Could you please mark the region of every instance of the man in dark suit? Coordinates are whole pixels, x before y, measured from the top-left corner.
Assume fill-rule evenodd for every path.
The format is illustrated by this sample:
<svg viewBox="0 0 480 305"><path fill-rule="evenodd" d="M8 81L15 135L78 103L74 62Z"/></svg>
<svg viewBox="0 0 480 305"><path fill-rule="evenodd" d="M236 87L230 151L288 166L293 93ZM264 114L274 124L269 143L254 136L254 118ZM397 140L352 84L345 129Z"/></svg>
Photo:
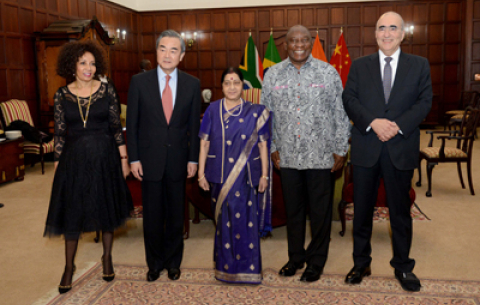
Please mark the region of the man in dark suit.
<svg viewBox="0 0 480 305"><path fill-rule="evenodd" d="M349 117L353 122L351 152L351 160L353 168L355 215L353 225L354 248L353 252L354 266L345 279L346 283L357 284L361 282L363 277L371 274L371 249L372 219L380 178L383 178L389 209L392 234L393 254L390 264L395 270L395 276L406 291L419 291L421 285L417 277L412 273L415 263L409 256L412 239L412 221L410 213L410 200L409 193L414 170L419 164L419 141L420 135L419 126L431 109L432 91L429 63L425 58L404 53L399 49L404 36L404 23L402 17L394 12L387 12L381 16L377 22L375 33L380 52L354 60L343 95L344 106Z"/></svg>
<svg viewBox="0 0 480 305"><path fill-rule="evenodd" d="M142 182L143 212L143 222L146 257L148 268L147 281L156 281L164 267L168 272L168 277L172 280L177 280L180 276L180 266L183 254L183 237L185 186L186 179L194 176L196 172L199 152L199 140L198 136L200 117L201 97L199 80L177 69L179 63L185 55L185 43L179 34L172 30L165 30L158 38L156 44L158 68L133 76L129 88L127 114L127 127L128 151L133 175Z"/></svg>

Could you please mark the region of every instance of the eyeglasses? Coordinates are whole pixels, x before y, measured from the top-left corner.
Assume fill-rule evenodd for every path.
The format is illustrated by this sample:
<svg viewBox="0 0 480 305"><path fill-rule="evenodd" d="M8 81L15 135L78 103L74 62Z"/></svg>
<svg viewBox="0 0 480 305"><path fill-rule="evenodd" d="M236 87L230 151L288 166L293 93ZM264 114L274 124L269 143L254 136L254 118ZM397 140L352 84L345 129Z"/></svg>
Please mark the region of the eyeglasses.
<svg viewBox="0 0 480 305"><path fill-rule="evenodd" d="M288 44L291 45L299 45L301 44L306 45L311 43L311 40L308 38L292 38L288 39Z"/></svg>

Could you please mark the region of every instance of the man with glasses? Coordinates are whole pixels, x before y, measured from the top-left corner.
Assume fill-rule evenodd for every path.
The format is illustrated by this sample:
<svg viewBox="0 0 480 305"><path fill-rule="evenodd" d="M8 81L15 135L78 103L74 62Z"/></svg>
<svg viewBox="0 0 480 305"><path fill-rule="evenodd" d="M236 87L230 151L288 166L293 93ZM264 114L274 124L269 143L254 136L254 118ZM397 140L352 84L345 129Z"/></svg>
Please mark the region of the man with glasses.
<svg viewBox="0 0 480 305"><path fill-rule="evenodd" d="M288 53L288 58L269 69L265 76L263 84L261 102L273 112L272 140L271 155L273 164L280 172L287 218L288 262L278 273L284 276L292 276L307 263L307 267L299 280L310 282L318 280L322 273L328 254L331 227L332 213L333 172L343 167L347 151L350 126L348 118L342 104L342 82L336 70L330 65L311 56L312 38L308 30L300 24L289 29L286 37L285 48ZM310 223L313 238L305 250L306 214L308 208L310 212Z"/></svg>
<svg viewBox="0 0 480 305"><path fill-rule="evenodd" d="M387 12L380 17L377 23L375 34L379 48L379 52L355 60L351 67L343 95L343 102L349 117L354 123L352 131L351 161L353 165L353 172L355 215L353 225L354 248L353 253L354 265L344 281L350 284L359 284L364 277L371 274L371 252L372 216L376 200L380 178L383 178L389 210L392 235L393 257L390 262L403 289L410 291L420 291L420 282L412 271L416 262L409 255L412 239L412 221L410 213L410 192L413 173L419 162L419 145L420 135L419 126L430 111L432 99L432 90L429 65L428 60L422 57L406 54L399 48L404 36L404 23L402 17L394 12Z"/></svg>

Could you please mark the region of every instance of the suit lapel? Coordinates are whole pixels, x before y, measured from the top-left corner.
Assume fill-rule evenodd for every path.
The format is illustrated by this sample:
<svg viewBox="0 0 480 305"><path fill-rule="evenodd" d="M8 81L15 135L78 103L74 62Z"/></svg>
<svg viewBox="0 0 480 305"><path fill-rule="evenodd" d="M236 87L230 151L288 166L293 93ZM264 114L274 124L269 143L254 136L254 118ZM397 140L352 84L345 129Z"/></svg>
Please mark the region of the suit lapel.
<svg viewBox="0 0 480 305"><path fill-rule="evenodd" d="M187 89L185 85L184 87L185 78L183 72L181 71L177 68L177 82L176 86L177 86L176 90L176 94L173 112L172 115L170 122L172 122L178 114L179 113L181 108L181 104L184 100L183 95L184 97L184 94L183 89ZM178 89L180 88L184 88L182 89Z"/></svg>
<svg viewBox="0 0 480 305"><path fill-rule="evenodd" d="M373 82L377 91L380 95L383 101L384 99L384 95L383 84L381 76L380 66L379 59L379 55L377 51L376 53L372 54L370 58L371 62L369 66L368 64L369 73L373 80Z"/></svg>
<svg viewBox="0 0 480 305"><path fill-rule="evenodd" d="M394 83L391 92L389 100L389 105L391 101L395 101L395 97L402 86L402 84L406 77L411 66L410 59L407 55L402 52L400 52L399 61L397 65L397 69L396 71Z"/></svg>

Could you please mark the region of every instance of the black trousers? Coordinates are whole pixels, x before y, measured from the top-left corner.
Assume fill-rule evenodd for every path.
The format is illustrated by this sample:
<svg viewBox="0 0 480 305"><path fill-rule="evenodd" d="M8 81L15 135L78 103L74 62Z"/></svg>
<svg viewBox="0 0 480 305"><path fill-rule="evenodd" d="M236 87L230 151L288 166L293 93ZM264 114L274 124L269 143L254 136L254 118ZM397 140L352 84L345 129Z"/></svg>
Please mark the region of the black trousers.
<svg viewBox="0 0 480 305"><path fill-rule="evenodd" d="M281 168L281 177L283 194L287 218L287 232L289 260L296 263L301 263L305 262L309 265L314 265L321 268L325 265L328 254L331 230L332 212L333 180L333 175L329 169L325 170L299 170L287 168ZM307 207L309 208L310 222L312 236L312 240L305 251L305 238Z"/></svg>
<svg viewBox="0 0 480 305"><path fill-rule="evenodd" d="M372 250L370 241L372 233L373 217L373 213L378 192L379 183L379 179L383 177L384 181L387 203L389 208L390 222L392 233L393 257L390 263L392 267L403 272L411 272L415 266L415 261L409 257L412 240L412 219L410 213L411 202L409 195L413 174L413 170L399 170L395 168L391 161L386 145L384 145L378 161L373 167L354 166L353 171L354 195L354 214L353 227L354 247L353 256L355 265L362 267L370 266L372 260L371 255Z"/></svg>
<svg viewBox="0 0 480 305"><path fill-rule="evenodd" d="M186 165L185 166L185 178L177 181L172 181L168 174L168 164L161 181L142 181L143 213L143 219L144 239L147 265L150 269L161 270L165 268L180 268L183 255L183 251L184 245L183 238L185 199Z"/></svg>

